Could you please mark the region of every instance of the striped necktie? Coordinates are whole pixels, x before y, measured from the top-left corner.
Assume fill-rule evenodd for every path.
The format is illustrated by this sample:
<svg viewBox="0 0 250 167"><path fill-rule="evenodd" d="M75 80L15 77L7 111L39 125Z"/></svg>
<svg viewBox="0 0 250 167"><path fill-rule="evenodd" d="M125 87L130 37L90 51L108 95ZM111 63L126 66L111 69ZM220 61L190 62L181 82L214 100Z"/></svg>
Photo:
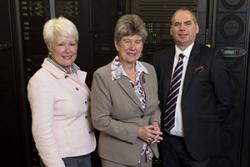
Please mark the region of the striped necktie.
<svg viewBox="0 0 250 167"><path fill-rule="evenodd" d="M174 72L171 80L170 87L167 98L166 107L166 109L164 113L164 129L166 132L170 132L170 130L174 127L175 117L176 104L179 92L183 70L183 61L184 55L182 54L180 54L178 58L178 62L174 69Z"/></svg>

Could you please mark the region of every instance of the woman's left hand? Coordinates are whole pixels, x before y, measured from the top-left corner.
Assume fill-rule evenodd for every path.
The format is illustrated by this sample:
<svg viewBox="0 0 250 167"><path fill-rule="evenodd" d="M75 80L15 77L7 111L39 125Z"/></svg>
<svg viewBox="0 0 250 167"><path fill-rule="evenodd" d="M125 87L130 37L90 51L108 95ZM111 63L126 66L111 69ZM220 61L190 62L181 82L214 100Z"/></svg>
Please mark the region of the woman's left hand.
<svg viewBox="0 0 250 167"><path fill-rule="evenodd" d="M155 136L153 142L152 140L151 144L155 143L159 143L161 139L162 140L163 139L161 135L162 135L162 131L161 133L160 128L158 122L154 121L156 122L153 122L152 124L154 131Z"/></svg>
<svg viewBox="0 0 250 167"><path fill-rule="evenodd" d="M159 126L157 122L156 122L151 125L147 125L140 127L139 128L138 136L143 140L147 142L148 143L157 143L155 142L159 143L162 139L161 134L162 136L162 132L160 130Z"/></svg>

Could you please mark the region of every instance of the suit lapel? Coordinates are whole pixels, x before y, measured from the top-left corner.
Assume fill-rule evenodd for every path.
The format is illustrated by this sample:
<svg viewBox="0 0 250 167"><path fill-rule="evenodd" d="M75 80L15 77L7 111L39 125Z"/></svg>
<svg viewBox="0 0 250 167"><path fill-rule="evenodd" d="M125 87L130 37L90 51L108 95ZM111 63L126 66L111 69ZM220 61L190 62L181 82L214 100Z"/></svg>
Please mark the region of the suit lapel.
<svg viewBox="0 0 250 167"><path fill-rule="evenodd" d="M122 76L121 78L117 80L117 82L128 96L136 105L138 105L141 110L144 111L141 105L140 101L134 91L131 85L131 84L125 76Z"/></svg>
<svg viewBox="0 0 250 167"><path fill-rule="evenodd" d="M200 46L196 44L195 44L191 52L190 57L189 59L187 68L185 76L185 81L183 87L183 94L185 94L185 93L189 87L189 85L191 82L194 74L194 70L197 65L200 58L199 51L200 53Z"/></svg>
<svg viewBox="0 0 250 167"><path fill-rule="evenodd" d="M164 74L162 75L166 76L164 78L164 89L162 90L169 90L171 80L173 65L175 54L175 48L173 45L173 48L172 46L168 52L165 52L165 59L163 63L162 62L163 66L163 70L162 70ZM168 91L165 91L163 92L164 104L166 104L167 97L168 95Z"/></svg>

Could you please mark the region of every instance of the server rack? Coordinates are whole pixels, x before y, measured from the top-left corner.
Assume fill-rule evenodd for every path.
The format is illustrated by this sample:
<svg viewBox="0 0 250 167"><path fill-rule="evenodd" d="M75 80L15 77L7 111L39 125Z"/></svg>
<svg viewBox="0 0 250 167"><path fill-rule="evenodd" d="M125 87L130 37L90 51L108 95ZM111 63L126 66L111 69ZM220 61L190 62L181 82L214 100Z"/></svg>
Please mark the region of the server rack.
<svg viewBox="0 0 250 167"><path fill-rule="evenodd" d="M3 97L9 97L10 94L18 94L17 99L12 97L12 103L18 105L18 109L12 104L12 109L8 109L16 112L20 107L23 113L18 115L22 121L18 120L26 130L23 129L25 136L21 140L27 147L23 148L27 154L25 158L28 162L27 157L32 157L30 166L39 166L39 158L33 143L30 131L30 114L26 99L25 88L28 80L40 66L43 60L47 55L48 51L42 39L42 29L43 25L49 18L62 15L71 20L75 23L80 33L79 50L77 64L84 70L88 72L87 84L90 86L92 78L92 73L99 67L109 62L114 58L116 51L113 42L113 31L116 20L122 15L126 13L134 13L140 15L145 22L149 35L144 48L142 60L151 63L153 52L162 48L166 45L172 42L169 32L170 17L175 8L182 6L187 6L191 8L196 12L200 28L200 32L197 39L200 43L209 44L222 52L235 48L243 48L248 54L249 41L249 0L242 0L235 2L228 0L150 0L83 0L8 0L4 2L1 2L1 6L7 6L9 17L12 22L5 25L12 25L9 27L0 26L11 32L11 43L5 43L6 40L1 38L0 45L0 54L8 55L6 59L8 63L1 65L3 71L10 70L9 76L3 76L6 80L0 87L4 92ZM238 58L233 58L225 57L228 66L231 70L233 87L236 94L236 109L227 121L225 128L223 154L213 159L211 165L215 167L237 166L246 167L249 162L244 158L249 157L249 140L248 116L249 103L247 102L249 91L249 80L247 76L249 72L249 56L246 54ZM6 91L7 83L19 83L15 85L12 84L10 92ZM235 27L242 28L239 32L235 31ZM13 47L11 51L3 47ZM27 146L27 136L31 144ZM232 118L237 118L233 122ZM7 64L11 66L6 67Z"/></svg>

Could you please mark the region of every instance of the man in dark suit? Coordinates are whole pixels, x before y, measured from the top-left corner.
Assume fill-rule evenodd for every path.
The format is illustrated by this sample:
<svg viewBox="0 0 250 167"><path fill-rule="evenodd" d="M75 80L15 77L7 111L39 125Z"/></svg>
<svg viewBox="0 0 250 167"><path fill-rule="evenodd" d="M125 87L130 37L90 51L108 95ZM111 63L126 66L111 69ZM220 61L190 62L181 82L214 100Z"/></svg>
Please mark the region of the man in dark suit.
<svg viewBox="0 0 250 167"><path fill-rule="evenodd" d="M192 11L186 8L180 8L175 11L171 19L170 33L174 40L175 45L170 46L159 52L154 55L154 64L158 78L160 106L162 113L162 131L164 131L164 140L159 144L163 167L208 167L210 157L220 152L221 128L222 124L232 107L232 97L228 72L225 66L224 61L222 56L218 54L215 50L199 44L195 42L196 36L199 31L199 26L196 18ZM174 72L177 65L177 72Z"/></svg>

